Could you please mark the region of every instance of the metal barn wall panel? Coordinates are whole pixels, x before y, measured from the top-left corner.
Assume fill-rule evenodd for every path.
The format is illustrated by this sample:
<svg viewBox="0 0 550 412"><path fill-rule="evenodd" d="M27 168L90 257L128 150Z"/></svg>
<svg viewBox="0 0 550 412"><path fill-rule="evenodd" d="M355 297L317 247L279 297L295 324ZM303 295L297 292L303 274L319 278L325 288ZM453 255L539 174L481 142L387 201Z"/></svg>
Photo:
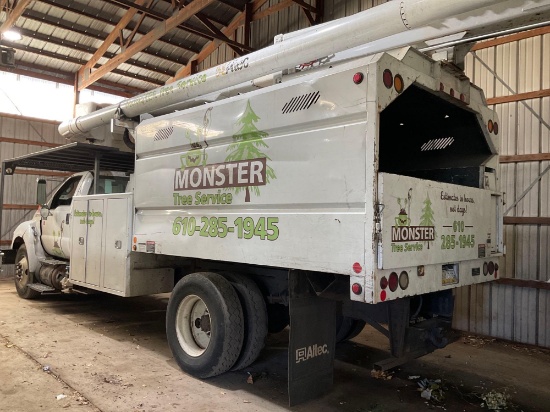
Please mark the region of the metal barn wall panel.
<svg viewBox="0 0 550 412"><path fill-rule="evenodd" d="M0 161L46 149L48 146L40 146L45 143L62 144L66 142L57 132L58 123L49 121L43 121L10 115L0 114ZM21 174L5 177L4 205L34 205L36 200L36 178L47 178L47 192L50 193L64 178L56 177ZM13 231L18 224L32 217L35 211L34 209L12 209L4 210L2 216L2 232L0 236L0 240L5 241L0 245L4 248L9 246L3 243L11 239ZM13 268L8 265L0 276L11 276ZM12 142L11 139L17 139L25 143ZM26 142L37 142L35 144Z"/></svg>
<svg viewBox="0 0 550 412"><path fill-rule="evenodd" d="M487 284L458 289L455 295L455 318L454 325L457 329L550 348L550 291L531 287L497 284ZM550 35L546 34L476 51L467 56L466 72L473 82L482 88L487 98L507 96L550 88ZM493 107L498 112L501 140L501 155L550 153L550 97L545 97L508 103L497 104ZM550 281L550 254L548 248L550 240L550 228L546 225L524 224L505 226L506 255L502 272L505 277L528 280ZM537 182L507 215L521 217L550 217L550 173L545 174L537 183L540 174L549 166L550 162L531 161L501 164L501 188L504 193L505 209L513 205L532 183Z"/></svg>
<svg viewBox="0 0 550 412"><path fill-rule="evenodd" d="M296 3L290 6L268 16L252 22L251 25L251 33L250 46L255 49L259 49L273 44L274 37L279 34L292 32L304 28L310 27L310 24L304 13ZM386 0L357 0L353 1L345 0L324 0L324 17L323 21L329 21L343 17L348 16L386 2ZM199 64L199 70L203 70L223 63L236 57L234 51L224 43L219 46L209 57ZM259 13L266 10L281 3L279 0L269 0L259 9ZM243 42L243 28L241 25L237 30L235 34L228 36L236 41ZM316 0L305 0L305 3L315 6Z"/></svg>

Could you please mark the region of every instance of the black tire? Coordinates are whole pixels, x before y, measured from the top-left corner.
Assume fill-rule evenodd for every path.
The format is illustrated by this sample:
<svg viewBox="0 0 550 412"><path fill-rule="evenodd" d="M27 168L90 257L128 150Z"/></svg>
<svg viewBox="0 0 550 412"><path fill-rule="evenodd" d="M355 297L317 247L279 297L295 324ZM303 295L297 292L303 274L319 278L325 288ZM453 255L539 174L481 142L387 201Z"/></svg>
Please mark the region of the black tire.
<svg viewBox="0 0 550 412"><path fill-rule="evenodd" d="M166 330L168 343L176 361L182 370L196 377L205 378L216 376L230 370L237 360L241 351L244 333L243 314L240 302L236 292L230 283L220 275L207 272L189 274L177 283L168 302L166 322Z"/></svg>
<svg viewBox="0 0 550 412"><path fill-rule="evenodd" d="M351 339L355 337L362 331L366 324L366 322L362 320L359 320L344 316L338 316L336 322L336 342L338 343L346 341Z"/></svg>
<svg viewBox="0 0 550 412"><path fill-rule="evenodd" d="M281 332L289 325L290 321L289 311L288 307L280 304L267 304L268 324L268 332L272 334Z"/></svg>
<svg viewBox="0 0 550 412"><path fill-rule="evenodd" d="M244 322L244 337L243 346L239 358L231 370L240 370L252 364L258 357L265 344L265 339L267 335L267 313L265 301L260 290L255 282L247 276L240 274L223 272L222 274L232 285L235 289L239 298L243 310Z"/></svg>
<svg viewBox="0 0 550 412"><path fill-rule="evenodd" d="M16 290L19 296L24 299L35 299L40 296L39 292L29 288L27 285L33 283L34 274L30 272L28 268L28 257L25 245L21 245L16 254L15 265L15 278L14 276Z"/></svg>

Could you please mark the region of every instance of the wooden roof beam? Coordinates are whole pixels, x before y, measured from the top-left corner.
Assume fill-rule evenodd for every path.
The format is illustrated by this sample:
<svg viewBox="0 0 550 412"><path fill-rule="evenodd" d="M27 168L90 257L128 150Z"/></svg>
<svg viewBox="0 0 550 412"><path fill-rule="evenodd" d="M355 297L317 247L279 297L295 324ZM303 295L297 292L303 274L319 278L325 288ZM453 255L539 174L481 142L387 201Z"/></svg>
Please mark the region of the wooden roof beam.
<svg viewBox="0 0 550 412"><path fill-rule="evenodd" d="M0 34L5 32L12 28L12 27L21 15L32 0L19 0L13 9L9 12L6 10L7 17L0 27Z"/></svg>
<svg viewBox="0 0 550 412"><path fill-rule="evenodd" d="M210 4L215 0L195 0L182 9L176 14L155 27L155 28L127 48L126 50L110 60L99 68L88 75L87 78L81 78L77 90L81 90L92 84L99 79L105 74L111 71L123 63L127 61L130 57L139 52L148 46L184 21L188 19Z"/></svg>
<svg viewBox="0 0 550 412"><path fill-rule="evenodd" d="M62 72L57 69L53 75L53 69L36 65L24 63L18 63L17 68L11 68L0 66L0 71L4 71L16 74L63 84L74 86L74 73ZM88 87L92 90L119 96L127 98L134 97L136 93L125 92L124 85L120 85L119 89L113 89L108 87L104 87L99 83Z"/></svg>
<svg viewBox="0 0 550 412"><path fill-rule="evenodd" d="M196 15L195 17L201 21L208 29L212 31L212 33L216 35L216 39L220 40L225 43L234 51L239 55L247 54L245 53L249 52L254 51L252 48L244 44L239 43L233 40L228 37L220 30L207 18L203 16Z"/></svg>
<svg viewBox="0 0 550 412"><path fill-rule="evenodd" d="M104 32L76 24L67 24L66 22L59 18L36 12L33 10L28 10L23 13L23 17L36 21L43 24L47 24L52 26L56 29L60 28L67 31L102 41L104 41L106 37ZM185 64L184 58L175 58L170 56L169 54L153 48L147 47L142 52L151 56L165 60L171 63L181 64ZM174 44L173 46L181 48L192 53L198 53L197 48L185 47L179 44Z"/></svg>
<svg viewBox="0 0 550 412"><path fill-rule="evenodd" d="M40 0L41 3L45 3L57 8L92 19L111 26L116 26L116 20L111 20L100 15L98 10L89 7L83 8L75 8L78 7L84 7L83 5L72 2L70 7L64 4L60 4L58 1L52 0ZM185 46L180 42L174 42L174 39L170 39L162 36L159 40L169 45L179 47L192 53L198 53L200 50L190 48ZM129 30L133 30L137 24L132 21L126 26ZM142 28L138 28L137 34L143 35L148 32ZM153 53L148 53L147 48L142 52L164 58Z"/></svg>
<svg viewBox="0 0 550 412"><path fill-rule="evenodd" d="M8 42L4 41L5 44L14 49L19 50L38 55L44 56L64 62L67 62L79 65L82 65L86 63L86 60L80 59L49 51L28 46L13 42ZM161 85L165 84L162 81L144 76L130 73L125 71L119 70L113 70L112 73L115 74L132 79L143 81L155 85Z"/></svg>
<svg viewBox="0 0 550 412"><path fill-rule="evenodd" d="M122 31L132 19L138 11L137 8L129 8L114 28L101 45L95 52L85 65L81 67L78 71L77 77L79 86L78 90L82 90L81 84L90 76L92 70L108 49L117 39L121 35ZM136 0L135 4L140 6L144 4L147 0Z"/></svg>
<svg viewBox="0 0 550 412"><path fill-rule="evenodd" d="M68 40L39 33L38 32L24 29L20 29L21 34L24 36L36 39L44 42L54 44L69 49L89 54L93 54L93 50L85 46L80 45L79 43L69 42ZM151 65L147 63L144 63L134 59L129 59L126 63L130 65L156 73L168 76L174 75L174 72L170 70L165 70ZM117 55L107 51L104 55L104 57L109 59ZM84 65L87 61L83 61L77 64Z"/></svg>
<svg viewBox="0 0 550 412"><path fill-rule="evenodd" d="M224 41L225 36L219 36L213 32L206 32L182 22L177 28L200 37L205 38L210 41L216 39ZM143 7L135 7L142 11L150 17L158 21L163 21L171 17L152 9L147 9ZM127 0L103 0L109 3L118 6L127 8L132 7L131 1ZM210 21L214 21L219 24L225 25L225 23L216 20L199 12L194 17L207 19ZM173 9L175 12L181 9L181 6ZM182 4L186 1L177 1L177 4ZM235 42L233 42L233 46L239 47Z"/></svg>

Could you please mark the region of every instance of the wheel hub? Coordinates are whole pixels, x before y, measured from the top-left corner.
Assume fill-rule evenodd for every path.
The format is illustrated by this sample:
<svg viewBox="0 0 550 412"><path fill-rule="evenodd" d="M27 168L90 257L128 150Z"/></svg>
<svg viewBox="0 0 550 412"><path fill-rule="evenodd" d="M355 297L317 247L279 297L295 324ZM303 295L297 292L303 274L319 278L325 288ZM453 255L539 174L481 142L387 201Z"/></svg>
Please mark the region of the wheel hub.
<svg viewBox="0 0 550 412"><path fill-rule="evenodd" d="M178 340L183 350L189 355L195 357L202 355L207 348L211 338L211 323L210 314L204 301L199 297L195 295L190 295L185 297L179 305L176 321L176 329Z"/></svg>

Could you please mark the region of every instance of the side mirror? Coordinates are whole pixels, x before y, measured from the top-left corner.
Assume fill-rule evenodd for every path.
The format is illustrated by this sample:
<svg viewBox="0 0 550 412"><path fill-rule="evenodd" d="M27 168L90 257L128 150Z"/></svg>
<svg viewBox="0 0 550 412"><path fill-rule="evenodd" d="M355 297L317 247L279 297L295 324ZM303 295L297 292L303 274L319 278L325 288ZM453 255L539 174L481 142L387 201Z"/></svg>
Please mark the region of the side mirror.
<svg viewBox="0 0 550 412"><path fill-rule="evenodd" d="M42 219L47 219L50 214L50 210L48 206L46 204L42 204L41 206L40 213Z"/></svg>
<svg viewBox="0 0 550 412"><path fill-rule="evenodd" d="M39 205L44 205L46 202L46 180L44 179L38 179L37 182L37 195L36 199L37 199L36 203Z"/></svg>

